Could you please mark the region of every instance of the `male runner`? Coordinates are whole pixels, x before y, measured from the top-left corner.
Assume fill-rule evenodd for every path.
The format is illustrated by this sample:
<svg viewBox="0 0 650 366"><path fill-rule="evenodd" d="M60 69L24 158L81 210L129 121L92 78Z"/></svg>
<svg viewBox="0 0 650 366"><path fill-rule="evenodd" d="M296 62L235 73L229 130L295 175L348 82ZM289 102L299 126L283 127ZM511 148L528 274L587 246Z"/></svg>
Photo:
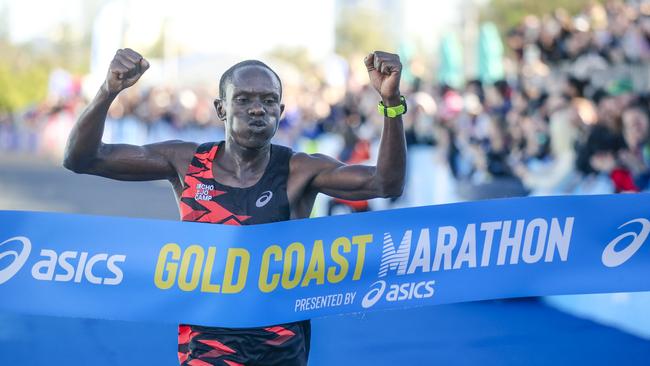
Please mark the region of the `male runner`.
<svg viewBox="0 0 650 366"><path fill-rule="evenodd" d="M104 84L79 118L69 137L63 166L75 172L98 175L114 179L136 181L168 179L175 192L182 220L237 225L248 225L308 217L318 192L342 199L353 200L400 196L403 188L406 162L405 141L399 106L404 102L399 91L401 64L397 55L381 52L370 53L365 60L371 83L381 96L382 107L399 107L385 112L384 127L376 166L346 165L325 155L299 153L270 142L278 127L278 122L283 111L281 81L275 72L259 61L245 61L235 65L225 72L220 81L218 98L214 103L218 117L225 125L225 142L200 144L191 142L169 141L140 146L101 143L108 108L119 92L133 85L149 67L149 63L138 53L130 49L118 50L112 61ZM261 328L231 329L185 325L179 325L179 359L182 365L306 365L309 350L310 322L304 321Z"/></svg>

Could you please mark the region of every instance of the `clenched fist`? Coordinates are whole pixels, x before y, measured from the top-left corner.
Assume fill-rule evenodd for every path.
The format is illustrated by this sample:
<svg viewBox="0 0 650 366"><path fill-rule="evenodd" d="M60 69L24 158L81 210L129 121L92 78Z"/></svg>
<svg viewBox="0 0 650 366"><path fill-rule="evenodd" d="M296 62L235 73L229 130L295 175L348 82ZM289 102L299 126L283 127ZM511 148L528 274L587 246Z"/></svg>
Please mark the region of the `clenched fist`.
<svg viewBox="0 0 650 366"><path fill-rule="evenodd" d="M104 85L105 90L111 94L116 94L125 89L135 84L144 73L150 66L149 62L146 60L138 53L131 49L127 48L118 50L110 65Z"/></svg>
<svg viewBox="0 0 650 366"><path fill-rule="evenodd" d="M372 86L377 90L382 98L385 105L390 106L394 106L400 104L400 97L399 86L401 75L402 65L398 55L379 51L375 51L367 56L364 60Z"/></svg>

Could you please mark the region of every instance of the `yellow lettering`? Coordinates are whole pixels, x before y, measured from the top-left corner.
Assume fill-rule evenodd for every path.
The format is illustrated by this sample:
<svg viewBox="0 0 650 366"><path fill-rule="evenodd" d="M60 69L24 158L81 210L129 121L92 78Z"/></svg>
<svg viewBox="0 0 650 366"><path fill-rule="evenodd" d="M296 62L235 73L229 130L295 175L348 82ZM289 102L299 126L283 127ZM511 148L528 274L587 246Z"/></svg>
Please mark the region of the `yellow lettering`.
<svg viewBox="0 0 650 366"><path fill-rule="evenodd" d="M238 293L245 287L248 271L250 259L250 254L245 248L229 248L228 251L222 293ZM239 271L237 281L236 283L232 283L235 265L237 257L240 259Z"/></svg>
<svg viewBox="0 0 650 366"><path fill-rule="evenodd" d="M336 275L336 268L331 266L328 270L327 278L330 283L338 283L342 281L346 276L349 270L349 264L347 260L344 256L340 254L340 249L343 249L343 252L348 253L351 251L351 244L349 239L345 237L340 237L335 239L331 247L331 253L332 259L340 268L340 272Z"/></svg>
<svg viewBox="0 0 650 366"><path fill-rule="evenodd" d="M295 242L288 246L285 252L284 259L283 273L281 282L283 287L286 289L294 289L299 283L304 271L305 253L303 244L299 242ZM293 266L293 257L294 251L296 254L296 264ZM290 278L293 267L295 268L295 273L293 279Z"/></svg>
<svg viewBox="0 0 650 366"><path fill-rule="evenodd" d="M322 240L315 240L310 260L305 276L303 279L301 286L304 287L308 286L310 281L315 280L317 284L324 284L325 270L325 260L324 255L323 244Z"/></svg>
<svg viewBox="0 0 650 366"><path fill-rule="evenodd" d="M184 291L192 291L197 288L201 275L201 271L205 254L203 248L198 245L192 245L185 250L181 262L178 283L179 288ZM190 272L190 268L189 267L193 257L195 257L193 269L192 267L190 280L188 282L187 277Z"/></svg>
<svg viewBox="0 0 650 366"><path fill-rule="evenodd" d="M357 260L354 274L353 276L353 280L359 280L361 276L364 264L365 258L365 249L366 244L371 243L374 235L370 234L365 235L353 236L352 241L354 244L358 245L358 249Z"/></svg>
<svg viewBox="0 0 650 366"><path fill-rule="evenodd" d="M273 256L275 262L280 261L282 256L282 249L277 245L272 245L265 250L262 257L262 261L260 271L260 276L258 282L258 286L261 291L267 293L272 291L278 286L279 280L280 275L276 273L271 276L271 281L269 282L267 281L269 273L270 261L271 256Z"/></svg>
<svg viewBox="0 0 650 366"><path fill-rule="evenodd" d="M220 285L210 283L212 273L215 259L216 255L216 247L209 247L206 260L205 267L203 274L201 286L201 292L218 293L220 292Z"/></svg>
<svg viewBox="0 0 650 366"><path fill-rule="evenodd" d="M168 243L161 248L158 259L155 272L154 282L157 287L164 290L171 288L175 282L178 266L178 264L171 261L178 261L181 256L181 250L177 243ZM167 280L163 279L165 272L167 275ZM171 257L168 262L168 257L171 253Z"/></svg>

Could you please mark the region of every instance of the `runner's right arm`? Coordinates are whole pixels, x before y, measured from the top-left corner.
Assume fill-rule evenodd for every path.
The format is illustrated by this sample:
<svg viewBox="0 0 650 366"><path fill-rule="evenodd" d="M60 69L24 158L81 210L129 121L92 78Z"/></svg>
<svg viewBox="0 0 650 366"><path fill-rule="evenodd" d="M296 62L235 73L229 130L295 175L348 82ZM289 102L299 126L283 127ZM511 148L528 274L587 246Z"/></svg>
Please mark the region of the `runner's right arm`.
<svg viewBox="0 0 650 366"><path fill-rule="evenodd" d="M70 133L67 143L63 165L68 169L78 173L97 175L120 180L147 180L172 179L178 176L173 164L174 154L180 146L188 144L180 141L171 141L139 146L123 144L106 144L101 141L105 122L110 105L121 91L135 84L138 80L149 67L149 63L138 53L128 48L122 50L118 50L110 65L106 79L100 90L81 115Z"/></svg>

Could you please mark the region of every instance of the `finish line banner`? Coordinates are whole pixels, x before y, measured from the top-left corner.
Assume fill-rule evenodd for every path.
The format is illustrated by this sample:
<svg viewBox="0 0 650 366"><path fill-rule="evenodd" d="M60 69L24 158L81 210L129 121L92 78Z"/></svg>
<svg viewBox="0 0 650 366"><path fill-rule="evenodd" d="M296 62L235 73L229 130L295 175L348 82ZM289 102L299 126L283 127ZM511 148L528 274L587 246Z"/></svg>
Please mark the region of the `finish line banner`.
<svg viewBox="0 0 650 366"><path fill-rule="evenodd" d="M650 244L644 245L650 232L650 194L521 198L404 209L243 227L181 222L0 210L0 311L60 316L239 327L262 326L337 314L501 298L584 293L650 291Z"/></svg>

